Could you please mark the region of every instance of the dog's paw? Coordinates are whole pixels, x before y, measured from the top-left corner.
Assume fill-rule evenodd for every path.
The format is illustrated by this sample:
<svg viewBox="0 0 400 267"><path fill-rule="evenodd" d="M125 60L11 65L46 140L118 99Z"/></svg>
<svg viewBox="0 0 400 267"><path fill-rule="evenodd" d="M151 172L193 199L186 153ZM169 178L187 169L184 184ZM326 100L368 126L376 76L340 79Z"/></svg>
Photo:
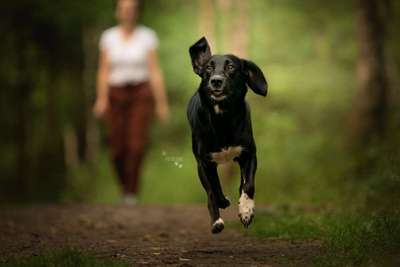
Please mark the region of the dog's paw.
<svg viewBox="0 0 400 267"><path fill-rule="evenodd" d="M250 225L253 219L254 215L254 206L255 208L254 200L249 197L246 193L242 192L239 202L238 209L239 207L239 216L240 220L246 229Z"/></svg>
<svg viewBox="0 0 400 267"><path fill-rule="evenodd" d="M215 234L220 233L224 228L224 222L221 217L220 219L219 217L219 219L215 221L212 225L212 233Z"/></svg>
<svg viewBox="0 0 400 267"><path fill-rule="evenodd" d="M218 206L218 208L224 209L230 206L231 202L230 201L227 197L223 197L223 198L219 200L217 204Z"/></svg>

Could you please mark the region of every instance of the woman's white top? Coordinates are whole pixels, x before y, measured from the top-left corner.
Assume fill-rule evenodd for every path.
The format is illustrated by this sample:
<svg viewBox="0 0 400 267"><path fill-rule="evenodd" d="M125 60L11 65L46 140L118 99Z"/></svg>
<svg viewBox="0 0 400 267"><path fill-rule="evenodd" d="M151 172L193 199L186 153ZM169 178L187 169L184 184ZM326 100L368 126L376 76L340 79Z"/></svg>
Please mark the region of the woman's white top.
<svg viewBox="0 0 400 267"><path fill-rule="evenodd" d="M110 72L108 80L109 85L116 86L122 86L126 84L137 84L149 80L148 56L148 52L157 48L158 46L158 39L156 33L151 29L147 27L139 25L134 30L132 34L127 39L123 37L121 29L117 26L108 29L103 32L100 39L100 49L107 52L107 54L110 64Z"/></svg>

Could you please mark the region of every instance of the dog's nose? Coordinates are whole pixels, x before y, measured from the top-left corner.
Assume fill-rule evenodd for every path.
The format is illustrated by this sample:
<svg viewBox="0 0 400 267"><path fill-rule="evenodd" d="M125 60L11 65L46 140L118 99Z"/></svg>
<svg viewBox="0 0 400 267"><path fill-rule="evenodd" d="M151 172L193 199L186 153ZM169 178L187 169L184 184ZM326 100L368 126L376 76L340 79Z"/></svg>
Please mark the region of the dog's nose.
<svg viewBox="0 0 400 267"><path fill-rule="evenodd" d="M211 84L214 89L220 89L222 87L224 80L222 78L218 77L213 77L210 81Z"/></svg>

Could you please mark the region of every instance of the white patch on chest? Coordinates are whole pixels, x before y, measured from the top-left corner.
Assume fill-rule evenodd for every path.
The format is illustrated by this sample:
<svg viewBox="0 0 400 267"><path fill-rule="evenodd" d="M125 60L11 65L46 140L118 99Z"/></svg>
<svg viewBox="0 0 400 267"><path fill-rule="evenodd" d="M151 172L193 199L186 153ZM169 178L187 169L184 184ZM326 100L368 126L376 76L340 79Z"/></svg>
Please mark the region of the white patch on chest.
<svg viewBox="0 0 400 267"><path fill-rule="evenodd" d="M215 162L219 164L223 164L231 161L237 157L242 153L243 149L243 147L241 146L235 146L233 147L223 148L221 152L215 152L211 153L211 157L213 162Z"/></svg>
<svg viewBox="0 0 400 267"><path fill-rule="evenodd" d="M223 111L222 108L221 110L218 104L216 105L214 105L214 110L216 114L220 114L224 112Z"/></svg>

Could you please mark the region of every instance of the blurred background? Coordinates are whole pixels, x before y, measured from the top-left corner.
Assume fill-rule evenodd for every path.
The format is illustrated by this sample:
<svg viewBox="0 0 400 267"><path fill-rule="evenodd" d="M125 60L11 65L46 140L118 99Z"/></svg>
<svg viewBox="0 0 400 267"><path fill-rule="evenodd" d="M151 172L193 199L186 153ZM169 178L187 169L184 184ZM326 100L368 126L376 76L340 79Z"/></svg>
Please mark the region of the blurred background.
<svg viewBox="0 0 400 267"><path fill-rule="evenodd" d="M270 95L265 99L249 92L247 99L251 103L259 166L256 178L256 202L283 205L300 203L327 206L360 206L399 207L400 179L400 95L399 91L400 43L400 1L378 1L256 0L241 1L237 0L145 0L142 7L140 23L155 29L160 40L159 54L171 106L171 119L168 125L153 124L150 145L143 172L140 201L147 203L194 203L207 201L197 176L195 162L191 150L191 137L185 113L188 100L198 87L199 79L192 71L188 48L203 35L207 36L215 53L233 53L252 60L262 68L270 84ZM68 202L115 203L119 201L120 191L109 158L103 124L92 117L99 41L101 31L115 24L112 0L79 1L19 0L2 2L0 12L0 130L0 202ZM225 192L232 200L238 196L239 174L236 166L225 166L221 170Z"/></svg>

